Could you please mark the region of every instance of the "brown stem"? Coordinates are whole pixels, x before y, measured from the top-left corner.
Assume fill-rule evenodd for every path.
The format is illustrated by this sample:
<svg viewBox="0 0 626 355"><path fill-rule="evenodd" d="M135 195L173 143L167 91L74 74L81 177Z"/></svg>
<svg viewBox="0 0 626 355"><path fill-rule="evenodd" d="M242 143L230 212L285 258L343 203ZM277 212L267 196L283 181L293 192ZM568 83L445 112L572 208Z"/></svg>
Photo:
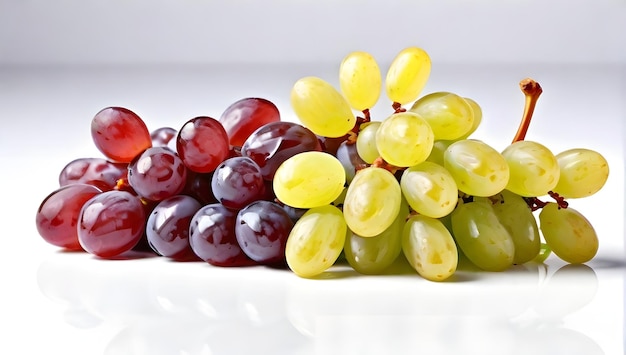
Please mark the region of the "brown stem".
<svg viewBox="0 0 626 355"><path fill-rule="evenodd" d="M393 102L392 107L394 109L394 113L406 112L406 109L402 108L401 104L397 102Z"/></svg>
<svg viewBox="0 0 626 355"><path fill-rule="evenodd" d="M555 201L560 209L566 209L568 206L569 205L565 198L561 196L557 193L552 191L549 191L548 193Z"/></svg>
<svg viewBox="0 0 626 355"><path fill-rule="evenodd" d="M364 109L362 112L364 116L363 117L359 116L356 117L356 121L354 126L351 131L350 130L347 134L347 144L355 144L358 134L360 131L360 127L364 124L371 121L371 118L369 109Z"/></svg>
<svg viewBox="0 0 626 355"><path fill-rule="evenodd" d="M402 168L392 165L385 161L382 157L379 157L375 159L371 165L371 166L375 167L382 168L389 171L393 174Z"/></svg>
<svg viewBox="0 0 626 355"><path fill-rule="evenodd" d="M542 88L537 82L530 78L526 78L519 83L520 87L525 96L525 102L524 111L520 125L516 134L512 142L515 142L524 140L530 124L535 107L539 97L542 92Z"/></svg>

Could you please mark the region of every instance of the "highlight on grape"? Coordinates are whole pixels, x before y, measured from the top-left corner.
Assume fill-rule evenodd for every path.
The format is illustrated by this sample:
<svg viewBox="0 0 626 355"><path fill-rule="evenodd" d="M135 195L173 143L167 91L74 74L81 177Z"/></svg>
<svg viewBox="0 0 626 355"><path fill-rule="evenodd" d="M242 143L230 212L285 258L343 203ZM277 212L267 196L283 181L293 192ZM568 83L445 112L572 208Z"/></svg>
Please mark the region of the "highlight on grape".
<svg viewBox="0 0 626 355"><path fill-rule="evenodd" d="M543 88L532 79L523 79L519 85L525 97L524 115L510 145L501 151L471 136L483 120L482 109L474 99L450 92L421 93L432 71L429 53L415 46L401 50L383 77L375 58L365 52L348 53L339 67L339 89L320 77L306 76L294 83L289 99L300 123L282 121L277 106L264 98L248 97L231 104L219 117L197 116L176 127L158 127L151 131L141 117L127 108L111 106L98 111L91 121L91 135L102 157L78 157L59 170L59 187L44 198L36 214L37 231L46 242L63 249L89 252L101 258L115 258L134 249L174 260L198 260L219 267L262 265L287 268L303 278L314 278L338 263L348 264L360 274L381 274L401 257L424 279L442 282L455 274L461 256L484 271L505 271L513 265L544 262L551 253L568 263L585 263L592 259L598 250L598 237L590 221L569 205L572 200L596 194L606 182L610 171L605 157L593 150L579 146L555 154L545 145L525 139L534 109ZM369 112L379 102L383 89L391 104L388 116L376 121Z"/></svg>

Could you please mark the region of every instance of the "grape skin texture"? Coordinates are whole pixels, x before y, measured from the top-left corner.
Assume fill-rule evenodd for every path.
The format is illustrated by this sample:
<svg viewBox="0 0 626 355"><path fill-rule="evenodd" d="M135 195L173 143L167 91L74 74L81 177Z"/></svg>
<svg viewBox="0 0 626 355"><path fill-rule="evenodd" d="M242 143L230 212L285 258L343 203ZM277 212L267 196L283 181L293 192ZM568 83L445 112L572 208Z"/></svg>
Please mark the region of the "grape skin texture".
<svg viewBox="0 0 626 355"><path fill-rule="evenodd" d="M286 260L289 267L296 275L306 278L312 278L322 273L335 263L342 251L348 230L341 211L335 206L327 205L309 209L294 225L288 237L285 252Z"/></svg>
<svg viewBox="0 0 626 355"><path fill-rule="evenodd" d="M510 174L508 164L502 155L494 149L481 141L471 139L453 142L444 153L444 166L451 174L454 178L460 191L473 196L486 197L495 195L504 189L508 183Z"/></svg>
<svg viewBox="0 0 626 355"><path fill-rule="evenodd" d="M432 130L427 122L417 114L408 111L391 115L383 121L378 128L376 135L376 146L382 158L390 164L400 167L407 167L419 164L427 159L431 152L434 142L434 136Z"/></svg>
<svg viewBox="0 0 626 355"><path fill-rule="evenodd" d="M279 201L290 206L298 208L311 208L330 204L342 193L346 179L345 171L341 163L332 155L322 152L313 151L300 153L286 160L277 170L273 182L273 189Z"/></svg>
<svg viewBox="0 0 626 355"><path fill-rule="evenodd" d="M371 237L380 234L392 224L399 212L401 204L401 190L398 182L393 174L385 169L374 167L369 167L358 171L348 188L345 199L343 209L345 220L349 228L355 233L363 237Z"/></svg>
<svg viewBox="0 0 626 355"><path fill-rule="evenodd" d="M268 100L260 98L244 98L230 105L220 116L219 121L223 126L229 138L230 145L234 146L241 147L249 136L260 127L268 123L280 121L280 114L278 109L273 103Z"/></svg>
<svg viewBox="0 0 626 355"><path fill-rule="evenodd" d="M356 148L360 157L364 161L368 164L372 164L380 155L377 148L376 143L376 132L380 126L381 122L369 122L361 125L359 133L357 137Z"/></svg>
<svg viewBox="0 0 626 355"><path fill-rule="evenodd" d="M542 208L539 215L540 227L542 233L547 244L550 248L558 257L567 262L573 264L577 264L584 263L592 259L596 254L598 249L599 243L597 235L593 227L587 219L579 212L570 207L564 209L560 209L557 204L552 202Z"/></svg>
<svg viewBox="0 0 626 355"><path fill-rule="evenodd" d="M521 196L530 197L542 196L553 190L559 180L560 172L557 160L553 153L546 147L536 142L524 140L515 142L508 146L502 153L509 167L510 175L506 189L507 189Z"/></svg>
<svg viewBox="0 0 626 355"><path fill-rule="evenodd" d="M140 196L153 201L160 201L172 196L176 195L184 189L187 176L187 170L179 156L168 148L162 147L153 147L146 150L130 163L128 169L128 180L130 185Z"/></svg>
<svg viewBox="0 0 626 355"><path fill-rule="evenodd" d="M560 153L556 156L560 170L560 177L554 191L567 198L579 198L591 196L600 190L607 181L609 173L609 165L605 158L597 152L589 149L579 148L568 150Z"/></svg>
<svg viewBox="0 0 626 355"><path fill-rule="evenodd" d="M382 89L382 78L379 66L373 56L365 52L353 52L344 58L340 66L339 73L339 80L341 92L352 108L361 111L368 109L374 106L378 100Z"/></svg>
<svg viewBox="0 0 626 355"><path fill-rule="evenodd" d="M473 126L474 116L472 108L466 100L458 95L448 92L435 92L422 97L413 104L409 111L416 113L426 120L432 129L436 140L454 140L459 138L468 133Z"/></svg>
<svg viewBox="0 0 626 355"><path fill-rule="evenodd" d="M446 169L439 165L431 162L426 161L404 170L400 181L400 185L404 196L413 210L423 215L435 218L439 218L447 215L453 211L456 205L458 198L458 191L456 183L453 177Z"/></svg>
<svg viewBox="0 0 626 355"><path fill-rule="evenodd" d="M221 123L213 118L206 116L201 116L192 119L186 122L179 131L176 142L176 148L177 152L184 163L190 170L200 173L209 173L214 171L220 163L224 161L230 154L229 139L227 134Z"/></svg>
<svg viewBox="0 0 626 355"><path fill-rule="evenodd" d="M59 175L59 186L64 186L72 184L88 184L96 187L103 191L109 191L114 189L117 185L118 180L127 178L127 168L128 164L124 163L114 163L101 158L80 158L72 161L63 168Z"/></svg>
<svg viewBox="0 0 626 355"><path fill-rule="evenodd" d="M426 84L430 75L431 69L431 61L429 55L422 49L415 47L410 47L403 50L395 57L390 66L385 79L387 97L392 101L403 104L415 101Z"/></svg>
<svg viewBox="0 0 626 355"><path fill-rule="evenodd" d="M211 184L213 193L216 199L226 207L234 209L240 209L251 203L264 197L265 193L265 189L264 180L259 167L252 159L245 157L234 157L226 160L217 168L213 174Z"/></svg>
<svg viewBox="0 0 626 355"><path fill-rule="evenodd" d="M409 264L423 277L428 280L435 281L442 281L453 275L457 268L458 262L458 252L454 239L442 222L436 219L421 215L413 215L406 223L402 232L402 250Z"/></svg>
<svg viewBox="0 0 626 355"><path fill-rule="evenodd" d="M115 162L129 163L136 156L146 149L152 146L152 141L150 133L141 118L131 111L125 108L119 107L108 107L98 112L91 121L91 132L94 143L99 150L109 159Z"/></svg>

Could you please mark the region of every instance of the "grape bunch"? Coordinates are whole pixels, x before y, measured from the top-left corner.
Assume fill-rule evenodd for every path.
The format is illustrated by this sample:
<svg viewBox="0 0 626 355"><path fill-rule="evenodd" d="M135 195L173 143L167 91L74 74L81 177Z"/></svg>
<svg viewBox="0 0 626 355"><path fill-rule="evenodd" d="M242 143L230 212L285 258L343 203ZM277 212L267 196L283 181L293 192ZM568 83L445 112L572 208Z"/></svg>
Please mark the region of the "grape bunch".
<svg viewBox="0 0 626 355"><path fill-rule="evenodd" d="M291 105L300 123L282 121L277 106L263 98L244 98L230 105L217 119L205 115L192 118L176 129L164 126L150 132L140 116L123 107L106 107L91 120L92 139L104 157L80 158L68 163L59 174L59 187L43 200L36 215L37 230L46 242L70 250L83 250L101 258L116 258L132 250L145 250L175 260L202 260L216 266L272 265L286 267L305 279L317 276L342 259L361 274L381 274L401 256L426 280L441 281L454 275L461 256L485 271L503 271L518 263L543 262L551 252L568 263L584 263L595 257L599 238L587 218L569 206L569 201L593 195L603 187L610 173L605 157L589 148L574 148L554 155L546 146L525 138L542 87L530 78L519 83L526 100L522 120L512 143L501 151L471 136L482 121L482 109L473 99L450 92L422 93L431 73L431 58L423 49L409 46L393 59L384 80L376 60L365 51L347 54L339 68L339 91L323 78L308 75L295 82L290 94ZM369 110L378 103L383 89L392 103L389 116L379 121L373 120Z"/></svg>

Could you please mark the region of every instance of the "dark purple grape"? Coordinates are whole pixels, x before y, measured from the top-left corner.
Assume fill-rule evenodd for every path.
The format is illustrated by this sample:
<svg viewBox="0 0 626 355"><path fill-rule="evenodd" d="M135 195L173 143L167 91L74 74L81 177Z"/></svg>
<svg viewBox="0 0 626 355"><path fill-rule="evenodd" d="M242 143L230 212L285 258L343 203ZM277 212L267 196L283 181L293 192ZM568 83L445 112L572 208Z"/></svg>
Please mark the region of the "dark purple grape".
<svg viewBox="0 0 626 355"><path fill-rule="evenodd" d="M286 242L293 225L291 218L281 206L273 202L267 201L255 201L238 212L235 228L235 233L239 244L244 253L257 262L263 264L281 264L285 262L285 250Z"/></svg>
<svg viewBox="0 0 626 355"><path fill-rule="evenodd" d="M72 184L87 184L92 185L103 191L108 191L112 190L116 187L118 180L123 179L127 177L127 170L128 164L124 163L114 163L101 158L79 158L68 163L62 170L59 175L59 185L64 186Z"/></svg>
<svg viewBox="0 0 626 355"><path fill-rule="evenodd" d="M103 258L111 258L130 250L138 243L145 229L146 218L143 205L137 197L128 192L112 190L95 196L86 202L81 210L78 222L78 236L80 244L87 252Z"/></svg>
<svg viewBox="0 0 626 355"><path fill-rule="evenodd" d="M224 128L219 121L207 116L203 116L194 118L185 123L178 133L176 141L176 149L184 163L191 171L202 173L209 173L215 170L219 164L228 158L230 149L228 136Z"/></svg>
<svg viewBox="0 0 626 355"><path fill-rule="evenodd" d="M119 107L108 107L98 112L92 120L91 125L91 132L93 140L97 148L109 159L116 162L123 162L127 163L153 144L147 127L141 118L133 112L125 108Z"/></svg>
<svg viewBox="0 0 626 355"><path fill-rule="evenodd" d="M219 120L225 129L228 135L230 145L234 146L241 147L250 134L263 125L272 122L280 121L280 116L278 108L271 102L265 99L259 98L244 98L230 105L222 114Z"/></svg>
<svg viewBox="0 0 626 355"><path fill-rule="evenodd" d="M128 175L128 181L130 185L138 195L144 198L155 201L160 201L172 196L179 194L185 187L187 171L186 167L176 153L165 147L153 147L146 150L129 164Z"/></svg>
<svg viewBox="0 0 626 355"><path fill-rule="evenodd" d="M262 199L265 195L265 183L259 167L253 160L247 157L235 157L226 160L217 168L213 174L211 186L214 196L220 203L226 207L239 210L254 201Z"/></svg>
<svg viewBox="0 0 626 355"><path fill-rule="evenodd" d="M213 193L211 183L213 173L205 173L207 174L198 173L188 170L187 177L187 181L184 189L181 194L184 194L192 197L201 202L201 204L205 205L218 202Z"/></svg>
<svg viewBox="0 0 626 355"><path fill-rule="evenodd" d="M322 150L332 155L336 155L337 150L341 144L347 140L349 136L345 135L340 137L331 137L317 136L322 148Z"/></svg>
<svg viewBox="0 0 626 355"><path fill-rule="evenodd" d="M190 223L190 230L189 239L190 245L194 253L201 259L215 266L244 266L256 264L253 260L248 257L242 250L237 241L235 234L235 225L237 212L229 209L218 203L207 205L196 212Z"/></svg>
<svg viewBox="0 0 626 355"><path fill-rule="evenodd" d="M355 175L358 170L367 166L368 165L359 155L356 148L356 144L349 144L346 142L342 142L339 146L335 155L341 163L344 168L346 175L346 180L348 183L351 182Z"/></svg>
<svg viewBox="0 0 626 355"><path fill-rule="evenodd" d="M190 247L189 238L189 228L191 220L195 213L202 207L200 203L192 197L183 195L177 195L166 199L158 203L149 216L146 225L146 236L149 244L156 253L163 256L178 260L190 260L195 255Z"/></svg>

